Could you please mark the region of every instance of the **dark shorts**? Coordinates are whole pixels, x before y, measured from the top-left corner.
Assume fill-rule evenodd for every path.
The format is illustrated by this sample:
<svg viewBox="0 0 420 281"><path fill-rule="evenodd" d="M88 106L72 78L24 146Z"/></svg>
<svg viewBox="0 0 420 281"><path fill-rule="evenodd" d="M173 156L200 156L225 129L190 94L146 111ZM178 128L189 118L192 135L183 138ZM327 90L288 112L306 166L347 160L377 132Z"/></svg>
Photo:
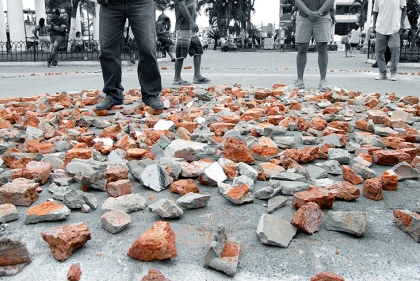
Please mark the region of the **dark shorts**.
<svg viewBox="0 0 420 281"><path fill-rule="evenodd" d="M356 48L359 44L357 43L350 43L352 48Z"/></svg>
<svg viewBox="0 0 420 281"><path fill-rule="evenodd" d="M194 33L190 30L178 30L177 32L176 51L176 58L179 59L183 58L184 59L186 58L188 54L191 56L199 55L203 55L203 50L202 45L196 33Z"/></svg>

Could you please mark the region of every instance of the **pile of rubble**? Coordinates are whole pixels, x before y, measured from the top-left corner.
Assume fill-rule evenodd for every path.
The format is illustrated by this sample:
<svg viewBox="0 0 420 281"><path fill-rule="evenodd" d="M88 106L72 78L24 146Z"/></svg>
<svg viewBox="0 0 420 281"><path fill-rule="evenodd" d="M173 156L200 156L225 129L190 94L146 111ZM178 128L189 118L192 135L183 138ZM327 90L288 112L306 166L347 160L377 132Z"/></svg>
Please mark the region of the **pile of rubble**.
<svg viewBox="0 0 420 281"><path fill-rule="evenodd" d="M394 92L383 97L379 93L367 94L337 88L325 93L299 91L284 84L275 84L272 89L243 88L239 85L202 88L186 87L163 90L162 95L167 110L156 111L140 102L139 106L114 106L109 110L88 109L104 97L99 91L83 91L79 93L60 93L29 98L0 99L0 221L3 225L0 276L17 274L31 260L29 252L17 231L17 223L32 224L48 221L63 221L62 225L49 228L40 234L50 248L55 259L63 262L91 239L90 227L85 222L64 224L74 209L85 213L94 212L100 206L102 213L100 225L107 231L114 234L121 232L131 224L131 213L147 208L162 219L141 235L126 252L128 256L143 261L171 259L178 257L175 234L166 220L183 217L185 209L206 208L212 196L200 193L200 186L217 187L219 194L236 206L251 203L255 200L266 200L267 214L262 215L255 230L262 244L287 247L298 230L313 235L325 219L327 230L345 232L360 238L365 234L368 222L365 211L329 211L324 219L324 209L332 209L335 200L354 201L362 195L374 201L382 200L384 192L396 191L400 181L418 188L420 153L419 139L420 117L419 98L412 96L397 98ZM232 276L236 274L241 244L233 237L228 237L224 226L220 225L209 246L203 264ZM416 210L394 209L394 224L420 242L420 200ZM133 180L154 191L180 194L176 201L164 198L150 204L146 198L133 190ZM288 199L296 210L291 221L286 221L272 213L285 206ZM141 100L140 91L133 89L125 94L125 105L137 103ZM76 263L68 273L68 280L79 280L82 271ZM25 220L19 223L17 207L26 210ZM343 280L341 276L328 272L324 275L331 280ZM99 202L95 192L107 193L108 199ZM255 190L256 181L265 183L265 187ZM149 275L157 275L166 280L159 272L151 271ZM51 198L40 202L40 194ZM322 274L312 280L325 280Z"/></svg>

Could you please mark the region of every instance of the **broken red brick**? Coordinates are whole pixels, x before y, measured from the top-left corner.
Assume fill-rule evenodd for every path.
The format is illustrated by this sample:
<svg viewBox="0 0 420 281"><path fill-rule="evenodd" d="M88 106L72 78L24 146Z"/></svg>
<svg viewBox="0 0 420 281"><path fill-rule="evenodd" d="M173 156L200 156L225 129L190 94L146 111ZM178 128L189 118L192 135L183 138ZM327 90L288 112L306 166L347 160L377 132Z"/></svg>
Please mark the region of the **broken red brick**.
<svg viewBox="0 0 420 281"><path fill-rule="evenodd" d="M372 200L378 201L383 199L381 182L380 181L378 178L371 178L373 179L369 179L365 180L362 191L366 198L368 198Z"/></svg>

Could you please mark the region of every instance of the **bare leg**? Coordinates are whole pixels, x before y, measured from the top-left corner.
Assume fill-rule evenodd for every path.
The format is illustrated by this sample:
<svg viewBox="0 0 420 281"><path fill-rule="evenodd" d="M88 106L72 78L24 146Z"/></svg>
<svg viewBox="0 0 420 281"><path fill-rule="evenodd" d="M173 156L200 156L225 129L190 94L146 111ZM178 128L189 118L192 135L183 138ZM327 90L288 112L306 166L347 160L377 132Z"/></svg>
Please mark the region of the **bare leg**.
<svg viewBox="0 0 420 281"><path fill-rule="evenodd" d="M307 62L307 54L309 46L309 43L297 43L298 47L298 50L296 58L297 70L297 75L299 80L303 81L304 70Z"/></svg>
<svg viewBox="0 0 420 281"><path fill-rule="evenodd" d="M183 65L184 58L180 58L175 60L175 75L173 83L176 84L184 84L188 82L184 80L181 77L181 73Z"/></svg>
<svg viewBox="0 0 420 281"><path fill-rule="evenodd" d="M325 80L326 76L327 69L328 63L328 57L327 46L327 42L317 42L316 45L317 45L318 55L318 63L320 72L321 80Z"/></svg>

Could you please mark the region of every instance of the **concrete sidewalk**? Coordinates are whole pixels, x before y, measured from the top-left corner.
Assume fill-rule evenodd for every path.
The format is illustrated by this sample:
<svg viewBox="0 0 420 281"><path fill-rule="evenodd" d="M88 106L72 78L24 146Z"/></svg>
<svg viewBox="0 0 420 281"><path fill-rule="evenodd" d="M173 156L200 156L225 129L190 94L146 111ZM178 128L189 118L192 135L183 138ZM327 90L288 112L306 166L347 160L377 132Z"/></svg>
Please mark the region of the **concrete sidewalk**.
<svg viewBox="0 0 420 281"><path fill-rule="evenodd" d="M276 83L283 83L292 84L296 76L296 53L272 52L255 52L251 53L233 52L225 52L209 50L202 56L202 74L210 79L213 85L240 83L246 88L250 86L269 88ZM21 95L26 96L64 91L79 91L85 89L102 89L103 85L99 62L59 62L59 68L47 68L45 63L27 63L23 65L0 65L0 76L2 88L0 95L2 97ZM374 77L378 74L378 69L372 68L365 55L360 54L355 58L344 58L344 52L329 52L329 64L327 76L327 81L332 85L349 90L360 91L367 93L378 92L383 94L395 92L399 95L417 95L419 91L412 91L420 85L420 64L401 64L399 70L398 81L375 81ZM304 79L307 88L317 88L319 83L319 75L317 63L317 53L309 53ZM124 62L122 85L127 89L139 87L135 65L131 66ZM159 66L166 66L167 70L161 70L163 87L172 87L174 72L174 64L166 59L159 59ZM189 70L183 70L182 77L186 80L192 82L193 69ZM193 65L192 58L187 58L184 62L184 66ZM58 75L45 75L50 72Z"/></svg>

